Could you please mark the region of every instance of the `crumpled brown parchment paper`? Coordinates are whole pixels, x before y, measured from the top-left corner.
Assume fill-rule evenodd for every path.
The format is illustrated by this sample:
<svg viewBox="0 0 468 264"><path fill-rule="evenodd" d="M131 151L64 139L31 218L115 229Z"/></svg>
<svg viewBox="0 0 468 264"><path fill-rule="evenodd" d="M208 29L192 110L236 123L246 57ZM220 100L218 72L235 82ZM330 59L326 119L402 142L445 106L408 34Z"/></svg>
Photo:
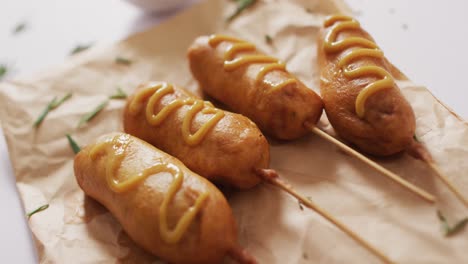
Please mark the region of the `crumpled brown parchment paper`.
<svg viewBox="0 0 468 264"><path fill-rule="evenodd" d="M196 5L167 22L149 30L132 36L110 47L98 47L72 58L61 66L29 78L13 80L0 84L1 119L16 177L18 189L27 213L46 203L51 204L48 209L33 216L29 221L41 263L161 263L137 247L125 234L117 221L101 206L85 196L76 184L72 169L74 156L64 135L69 132L83 146L103 133L122 130L121 121L122 100L112 100L105 110L84 127L77 129L78 120L113 93L118 85L130 94L138 83L150 80L163 80L183 86L198 94L198 88L189 71L185 50L194 38L202 34L226 32L254 42L262 50L272 54L287 62L288 68L316 91L318 87L318 71L316 65L316 35L325 15L339 11L349 12L341 2L321 0L262 1L228 25L224 20L234 9L232 1L209 0ZM436 206L428 204L389 181L354 158L344 154L331 144L311 135L299 140L290 142L271 142L271 167L277 170L299 190L399 263L468 263L468 230L449 239L442 236L435 209L440 207L451 221L466 216L467 210L461 204L422 162L404 156L378 161L384 166L437 196L439 200ZM263 263L378 263L377 259L336 228L311 211L301 210L296 200L270 186L262 185L249 191L229 193L228 197L238 222L240 242ZM417 135L428 147L441 168L464 193L468 193L468 125L441 104L423 87L408 81L399 81L401 89L414 108L417 118ZM39 129L33 129L32 124L46 104L55 96L60 96L70 91L74 93L72 99L50 113ZM114 62L116 56L128 57L134 61L131 66L119 65ZM274 39L271 45L264 40L267 34Z"/></svg>

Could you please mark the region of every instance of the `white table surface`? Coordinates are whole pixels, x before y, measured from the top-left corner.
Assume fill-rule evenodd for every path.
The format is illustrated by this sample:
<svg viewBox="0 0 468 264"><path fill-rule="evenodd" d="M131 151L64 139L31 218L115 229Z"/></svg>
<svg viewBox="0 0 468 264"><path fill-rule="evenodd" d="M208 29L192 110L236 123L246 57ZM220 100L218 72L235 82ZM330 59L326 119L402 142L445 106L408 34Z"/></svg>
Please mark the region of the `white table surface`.
<svg viewBox="0 0 468 264"><path fill-rule="evenodd" d="M447 1L435 0L346 0L355 11L363 26L372 34L391 61L396 65L415 82L426 85L434 94L464 118L468 118L468 86L465 81L468 68L468 17L465 13L468 8L468 0L451 0ZM76 45L99 42L109 44L125 37L133 32L140 31L164 19L169 15L146 15L140 10L121 0L82 0L78 1L62 0L10 0L2 3L0 11L0 63L6 63L13 66L14 70L10 76L29 74L60 63L66 59L69 53ZM33 263L37 262L29 230L26 224L23 209L18 196L5 142L0 129L0 206L2 213L0 219L0 258L3 263ZM11 35L12 29L22 21L27 22L27 28L21 34Z"/></svg>

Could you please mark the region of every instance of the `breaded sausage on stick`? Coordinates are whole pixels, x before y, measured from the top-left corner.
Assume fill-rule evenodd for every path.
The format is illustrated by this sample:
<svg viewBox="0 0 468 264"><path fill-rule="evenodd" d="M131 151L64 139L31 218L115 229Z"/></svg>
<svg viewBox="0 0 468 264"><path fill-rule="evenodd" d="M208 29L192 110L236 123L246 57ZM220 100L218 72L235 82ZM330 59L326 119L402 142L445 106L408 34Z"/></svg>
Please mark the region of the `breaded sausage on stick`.
<svg viewBox="0 0 468 264"><path fill-rule="evenodd" d="M434 202L434 197L425 191L415 186L329 135L316 126L322 112L323 104L320 97L290 73L286 71L285 66L276 59L258 52L253 44L232 37L220 35L198 37L189 49L188 56L192 73L199 83L201 88L209 95L225 104L235 111L240 113L250 118L266 133L280 139L294 139L302 136L310 131L331 142L346 152L356 157L428 202Z"/></svg>
<svg viewBox="0 0 468 264"><path fill-rule="evenodd" d="M274 171L267 168L269 161L269 145L265 138L256 125L247 118L241 115L232 113L215 108L208 102L198 99L184 90L170 84L162 83L149 83L140 85L135 94L129 97L124 112L124 128L126 132L140 138L180 159L192 170L215 182L227 184L242 189L250 188L258 184L263 180L280 188L295 197L303 204L321 215L385 262L391 262L386 256L329 214L305 197L299 194Z"/></svg>
<svg viewBox="0 0 468 264"><path fill-rule="evenodd" d="M404 151L416 158L424 161L433 169L444 183L468 206L468 201L438 168L427 149L415 139L415 118L413 110L400 91L394 80L390 70L390 65L377 45L369 34L361 28L358 21L350 17L342 15L336 15L327 18L320 36L318 48L318 60L321 70L321 92L327 117L337 133L346 140L353 143L364 152L378 156L387 156Z"/></svg>
<svg viewBox="0 0 468 264"><path fill-rule="evenodd" d="M105 206L118 220L126 232L135 242L148 251L164 260L177 264L219 264L227 254L243 264L255 264L255 260L238 246L236 225L229 205L221 192L210 182L186 168L179 160L130 135L122 133L112 133L101 137L78 153L74 161L74 171L78 183L85 193Z"/></svg>

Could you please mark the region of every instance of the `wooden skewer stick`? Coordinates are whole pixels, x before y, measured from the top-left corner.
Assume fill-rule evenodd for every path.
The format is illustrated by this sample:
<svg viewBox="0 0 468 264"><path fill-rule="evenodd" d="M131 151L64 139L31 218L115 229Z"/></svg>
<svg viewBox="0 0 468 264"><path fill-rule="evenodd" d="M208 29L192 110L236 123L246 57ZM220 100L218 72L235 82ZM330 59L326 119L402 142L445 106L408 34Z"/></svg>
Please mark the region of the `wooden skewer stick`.
<svg viewBox="0 0 468 264"><path fill-rule="evenodd" d="M340 141L320 129L316 126L311 124L306 124L306 126L310 131L328 141L334 144L347 153L357 158L376 170L383 174L401 186L412 192L420 197L430 203L435 203L435 197L424 190L414 185L403 179L394 173L386 169L380 165Z"/></svg>
<svg viewBox="0 0 468 264"><path fill-rule="evenodd" d="M299 200L300 203L309 208L313 210L323 217L329 221L342 231L348 235L354 240L380 259L385 263L394 263L386 255L376 248L370 244L339 221L334 217L327 212L322 209L315 204L309 199L296 192L289 184L280 178L276 171L269 169L257 169L256 174L267 182L273 185L278 187L282 190L285 191L294 197Z"/></svg>
<svg viewBox="0 0 468 264"><path fill-rule="evenodd" d="M406 150L409 155L413 157L426 163L437 175L442 182L456 195L458 199L464 203L464 205L468 207L468 200L453 184L446 175L442 173L438 166L434 161L432 156L427 147L414 136L414 140L408 149Z"/></svg>
<svg viewBox="0 0 468 264"><path fill-rule="evenodd" d="M464 203L464 205L468 207L468 200L453 184L448 178L446 175L441 172L439 168L434 162L428 161L427 163L436 173L441 181L456 195L458 199Z"/></svg>

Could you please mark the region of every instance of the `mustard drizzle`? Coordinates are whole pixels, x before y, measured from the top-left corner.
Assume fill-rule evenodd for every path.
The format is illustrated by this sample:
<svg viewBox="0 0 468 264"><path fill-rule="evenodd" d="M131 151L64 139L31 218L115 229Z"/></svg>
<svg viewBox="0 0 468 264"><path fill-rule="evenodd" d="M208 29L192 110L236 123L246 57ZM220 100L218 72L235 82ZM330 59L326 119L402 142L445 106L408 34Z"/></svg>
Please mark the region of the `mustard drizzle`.
<svg viewBox="0 0 468 264"><path fill-rule="evenodd" d="M233 71L242 66L254 63L265 63L266 65L262 67L256 77L257 84L263 80L273 87L273 89L280 89L290 84L296 83L296 80L291 78L276 84L264 80L264 77L269 73L276 70L286 72L286 65L273 57L261 54L253 54L236 57L239 52L255 52L257 47L253 44L233 37L222 35L213 35L209 37L209 45L214 48L222 42L231 42L232 44L226 51L224 55L224 69L227 71Z"/></svg>
<svg viewBox="0 0 468 264"><path fill-rule="evenodd" d="M125 158L126 150L131 140L129 135L119 135L111 139L96 145L90 151L90 157L94 162L103 152L109 156L106 165L106 181L111 190L117 193L122 193L136 187L141 182L150 176L156 174L163 172L168 172L173 176L173 180L165 197L159 209L159 229L162 240L169 244L174 244L180 241L197 214L201 209L204 202L208 197L208 193L204 192L198 196L194 204L181 217L173 230L169 229L167 221L167 215L170 203L183 184L184 175L180 168L173 164L160 161L156 162L153 166L146 169L134 176L129 177L121 182L115 178L123 160Z"/></svg>
<svg viewBox="0 0 468 264"><path fill-rule="evenodd" d="M147 122L153 126L158 126L173 112L185 105L191 106L188 111L183 120L183 123L181 128L183 137L186 143L191 146L199 144L210 130L224 117L224 111L217 109L209 102L192 98L180 99L176 99L165 106L157 113L155 113L155 109L158 102L166 95L174 93L174 88L171 84L165 83L157 83L138 92L130 103L129 112L134 115L138 114L142 109L144 101L149 97L145 111ZM199 112L213 115L209 120L209 121L202 125L195 133L191 133L191 125L195 116Z"/></svg>
<svg viewBox="0 0 468 264"><path fill-rule="evenodd" d="M351 37L338 41L336 40L339 33L344 30L351 30L360 29L360 23L356 20L348 16L340 15L335 15L326 19L324 23L324 27L332 26L332 29L326 34L324 44L324 49L326 53L334 53L342 51L352 46L359 46L360 48L352 50L343 56L337 64L343 69L344 75L348 78L353 79L371 75L376 76L381 79L369 84L365 88L361 90L356 99L355 105L356 113L360 118L363 118L365 114L365 103L368 98L375 93L383 89L394 87L394 81L392 76L384 69L375 65L367 66L363 66L353 69L348 69L346 66L356 59L363 57L383 58L383 53L373 41L360 37Z"/></svg>

